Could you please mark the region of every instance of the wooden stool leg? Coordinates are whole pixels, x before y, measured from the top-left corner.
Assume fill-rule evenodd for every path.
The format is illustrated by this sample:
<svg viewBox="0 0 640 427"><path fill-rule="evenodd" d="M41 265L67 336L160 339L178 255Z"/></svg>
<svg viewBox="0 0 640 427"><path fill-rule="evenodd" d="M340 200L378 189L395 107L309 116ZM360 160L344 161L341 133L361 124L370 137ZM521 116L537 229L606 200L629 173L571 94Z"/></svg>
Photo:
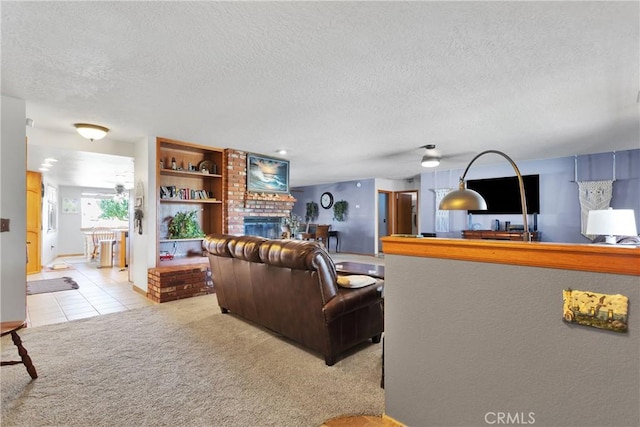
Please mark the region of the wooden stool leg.
<svg viewBox="0 0 640 427"><path fill-rule="evenodd" d="M22 361L26 368L32 379L36 379L38 376L35 368L29 355L27 351L22 344L21 340L19 336L15 330L11 332L13 342L16 346L18 348L18 352L21 357Z"/></svg>

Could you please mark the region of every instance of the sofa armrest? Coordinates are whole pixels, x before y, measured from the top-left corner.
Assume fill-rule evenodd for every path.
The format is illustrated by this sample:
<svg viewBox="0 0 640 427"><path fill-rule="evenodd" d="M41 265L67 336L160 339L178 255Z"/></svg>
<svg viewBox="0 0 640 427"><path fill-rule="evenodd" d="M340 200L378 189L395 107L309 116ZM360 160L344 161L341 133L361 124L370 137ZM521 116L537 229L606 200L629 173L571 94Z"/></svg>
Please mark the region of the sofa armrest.
<svg viewBox="0 0 640 427"><path fill-rule="evenodd" d="M335 297L330 300L323 308L325 320L329 321L347 313L354 311L358 309L378 302L382 303L382 292L384 284L383 280L379 280L374 284L360 288L353 289L338 287L338 291Z"/></svg>

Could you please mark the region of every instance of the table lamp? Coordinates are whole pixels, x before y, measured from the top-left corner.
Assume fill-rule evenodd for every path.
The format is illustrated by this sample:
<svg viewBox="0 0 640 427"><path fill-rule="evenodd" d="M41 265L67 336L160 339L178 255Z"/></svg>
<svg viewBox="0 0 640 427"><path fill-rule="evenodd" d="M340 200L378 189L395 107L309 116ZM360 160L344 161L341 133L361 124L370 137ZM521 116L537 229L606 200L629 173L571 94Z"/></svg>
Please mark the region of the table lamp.
<svg viewBox="0 0 640 427"><path fill-rule="evenodd" d="M617 244L616 236L637 236L636 222L635 221L634 210L630 209L615 209L610 208L603 210L592 210L588 212L586 234L593 235L605 235L605 243L610 244Z"/></svg>

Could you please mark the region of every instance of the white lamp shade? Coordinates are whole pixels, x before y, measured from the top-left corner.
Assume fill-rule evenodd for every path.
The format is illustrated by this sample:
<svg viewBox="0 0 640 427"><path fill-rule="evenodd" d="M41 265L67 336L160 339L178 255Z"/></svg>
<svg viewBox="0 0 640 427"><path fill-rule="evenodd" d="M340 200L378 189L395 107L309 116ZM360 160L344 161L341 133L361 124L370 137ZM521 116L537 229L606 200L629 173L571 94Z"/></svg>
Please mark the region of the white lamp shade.
<svg viewBox="0 0 640 427"><path fill-rule="evenodd" d="M634 213L632 209L609 209L603 210L591 210L588 214L586 234L610 236L633 236L637 235L637 231Z"/></svg>

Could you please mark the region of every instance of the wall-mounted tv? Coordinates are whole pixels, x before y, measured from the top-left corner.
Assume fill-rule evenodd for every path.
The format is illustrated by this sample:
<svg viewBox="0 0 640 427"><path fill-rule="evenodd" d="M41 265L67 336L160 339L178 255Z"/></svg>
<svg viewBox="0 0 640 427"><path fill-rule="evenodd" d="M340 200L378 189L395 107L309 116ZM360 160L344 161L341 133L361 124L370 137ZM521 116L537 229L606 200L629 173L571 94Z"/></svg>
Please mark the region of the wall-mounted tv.
<svg viewBox="0 0 640 427"><path fill-rule="evenodd" d="M484 198L487 203L487 210L472 210L468 213L477 214L522 214L519 186L517 176L507 177L472 180L467 180L467 188L474 190ZM539 192L539 175L527 175L523 176L527 207L527 214L540 213Z"/></svg>

